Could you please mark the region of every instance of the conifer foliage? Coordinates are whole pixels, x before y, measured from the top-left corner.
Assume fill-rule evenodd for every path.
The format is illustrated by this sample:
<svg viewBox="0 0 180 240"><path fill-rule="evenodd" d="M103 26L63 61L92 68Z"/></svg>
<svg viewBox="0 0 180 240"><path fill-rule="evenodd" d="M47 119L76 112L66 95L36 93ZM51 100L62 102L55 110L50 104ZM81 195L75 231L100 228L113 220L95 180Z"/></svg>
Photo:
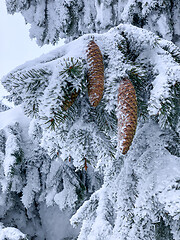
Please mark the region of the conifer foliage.
<svg viewBox="0 0 180 240"><path fill-rule="evenodd" d="M46 152L39 146L40 140L42 136L42 132L37 120L33 119L29 124L29 119L25 117L19 107L6 111L6 117L8 117L7 123L4 128L0 130L0 193L1 197L0 208L0 239L4 240L8 239L13 240L28 240L34 237L41 239L45 239L46 226L48 220L43 219L43 215L48 211L48 207L55 212L59 211L59 215L65 215L70 213L70 218L78 206L93 192L93 189L97 189L102 184L98 173L93 174L90 180L89 172L76 172L72 163L68 161L63 161L57 156L50 158ZM13 113L16 117L17 122L8 124ZM68 220L64 219L66 223L68 230L71 228ZM65 233L66 238L71 232L67 233ZM43 207L45 212L40 211ZM59 235L57 233L51 237Z"/></svg>
<svg viewBox="0 0 180 240"><path fill-rule="evenodd" d="M61 108L66 111L74 102L76 99L78 95L80 90L76 90L78 89L78 86L73 87L74 81L75 81L79 78L83 78L82 74L83 69L83 65L82 62L77 59L75 61L72 57L70 60L68 58L66 62L65 60L65 65L66 65L62 71L60 73L60 77L61 75L64 79L65 81L65 74L67 74L67 76L75 80L72 82L67 80L67 85L68 86L64 87L64 91L65 91L63 104ZM81 84L83 84L82 82Z"/></svg>
<svg viewBox="0 0 180 240"><path fill-rule="evenodd" d="M58 125L59 123L64 121L68 114L67 110L71 107L81 91L85 88L85 70L83 62L80 58L78 59L74 58L61 59L57 64L55 72L50 79L49 86L45 89L44 96L49 99L44 101L44 106L41 108L40 106L39 112L40 118L44 120L47 126L54 130Z"/></svg>
<svg viewBox="0 0 180 240"><path fill-rule="evenodd" d="M31 117L30 129L29 133L38 147L37 151L31 151L34 147L24 135L18 134L21 130L17 124L7 128L0 140L4 143L0 146L1 154L1 179L2 191L10 202L19 203L26 220L25 208L29 210L31 220L34 215L39 229L45 225L48 231L44 234L33 229L30 236L34 237L38 233L41 239L53 240L58 238L48 235L49 225L48 219L55 214L54 208L58 206L61 216L70 216L73 227L80 226L77 234L61 237L82 240L100 239L107 240L141 240L180 239L180 230L179 155L179 132L180 120L178 103L180 75L179 54L179 48L171 42L162 39L150 31L127 24L121 24L106 33L86 35L34 61L29 62L17 68L2 79L2 83L9 92L11 97L24 109L26 114ZM15 4L11 11L21 10L22 5L25 9L24 15L33 10L39 13L41 5L47 15L50 5L54 11L72 9L74 1L58 1L58 6L56 1L45 1L45 6L43 1L22 1L7 1L12 8L14 2L23 4ZM94 108L90 103L88 93L87 73L89 69L90 76L89 81L95 85L93 73L100 79L99 87L93 91L99 94L98 101ZM42 16L42 22L38 22L38 30L46 28L40 37L41 43L55 41L54 34L50 34L49 27L54 25L45 23ZM62 25L57 25L61 30L55 31L57 36L66 29L66 33L70 34L72 30L75 34L76 24L67 25L67 14L72 11L64 13L58 20ZM96 6L104 7L112 1L96 1ZM86 20L87 25L92 31L92 23L93 13ZM76 21L78 16L72 14L69 21ZM82 1L77 1L75 6L83 8ZM144 7L156 1L143 1ZM96 23L101 29L100 13ZM137 1L127 1L132 6L136 6ZM21 228L24 233L27 229L19 224ZM135 8L130 8L133 17ZM33 127L36 121L40 127ZM91 5L93 1L83 1ZM45 20L51 21L52 15ZM89 52L85 52L89 43ZM85 62L86 56L91 62ZM51 208L49 216L47 207ZM138 122L137 119L137 105L138 107ZM89 39L93 36L94 42ZM120 9L126 9L124 0L124 7ZM4 198L2 206L6 203ZM152 4L152 10L156 7ZM9 225L13 223L11 218ZM43 151L47 151L44 156Z"/></svg>
<svg viewBox="0 0 180 240"><path fill-rule="evenodd" d="M31 38L36 38L39 45L58 42L59 38L74 39L86 33L99 32L104 32L121 23L129 23L139 27L147 29L166 39L180 44L180 34L179 30L180 20L180 4L179 0L168 1L166 0L126 0L128 1L120 0L73 0L54 0L53 5L51 0L42 1L26 0L6 0L8 12L12 14L16 12L21 12L27 23L31 24L30 35Z"/></svg>

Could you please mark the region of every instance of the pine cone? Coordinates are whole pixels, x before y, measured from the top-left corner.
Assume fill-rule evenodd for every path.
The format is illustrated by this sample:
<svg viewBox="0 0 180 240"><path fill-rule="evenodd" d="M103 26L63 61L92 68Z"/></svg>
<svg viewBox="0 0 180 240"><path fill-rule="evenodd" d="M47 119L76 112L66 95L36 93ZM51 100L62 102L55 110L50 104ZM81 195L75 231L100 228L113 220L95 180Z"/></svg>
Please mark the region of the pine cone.
<svg viewBox="0 0 180 240"><path fill-rule="evenodd" d="M67 97L67 99L63 101L63 105L61 106L62 110L66 111L66 109L67 111L69 107L70 108L76 99L79 94L80 91L77 92L76 89L71 95L70 97Z"/></svg>
<svg viewBox="0 0 180 240"><path fill-rule="evenodd" d="M126 154L128 151L133 139L136 130L137 122L137 104L136 93L134 88L130 80L128 79L123 79L120 83L119 87L118 98L118 147L122 153L122 154Z"/></svg>
<svg viewBox="0 0 180 240"><path fill-rule="evenodd" d="M104 71L103 58L100 50L97 44L92 40L91 40L88 45L87 55L88 65L89 63L88 78L88 91L89 101L92 106L95 107L98 105L102 98L104 89Z"/></svg>

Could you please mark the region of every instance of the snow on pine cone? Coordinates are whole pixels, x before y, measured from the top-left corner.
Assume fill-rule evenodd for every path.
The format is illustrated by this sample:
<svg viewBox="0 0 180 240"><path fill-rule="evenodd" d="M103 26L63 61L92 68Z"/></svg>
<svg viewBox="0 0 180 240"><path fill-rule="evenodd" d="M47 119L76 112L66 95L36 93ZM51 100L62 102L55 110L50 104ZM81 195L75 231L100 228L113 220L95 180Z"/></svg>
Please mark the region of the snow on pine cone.
<svg viewBox="0 0 180 240"><path fill-rule="evenodd" d="M137 122L137 104L136 93L134 88L133 85L129 79L125 78L120 82L118 94L118 147L122 154L126 154L128 151L133 139L136 130Z"/></svg>
<svg viewBox="0 0 180 240"><path fill-rule="evenodd" d="M102 98L104 89L104 69L103 58L100 50L98 46L94 41L95 40L91 40L88 45L87 54L87 60L89 65L88 74L88 91L89 101L92 106L95 107L98 105Z"/></svg>

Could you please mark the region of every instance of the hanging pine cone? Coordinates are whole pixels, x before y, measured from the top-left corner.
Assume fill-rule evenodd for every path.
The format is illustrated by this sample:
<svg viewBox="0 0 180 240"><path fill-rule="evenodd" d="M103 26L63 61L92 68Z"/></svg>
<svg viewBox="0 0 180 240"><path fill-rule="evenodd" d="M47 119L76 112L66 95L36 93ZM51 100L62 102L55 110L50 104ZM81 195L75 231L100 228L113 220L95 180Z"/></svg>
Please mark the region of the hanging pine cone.
<svg viewBox="0 0 180 240"><path fill-rule="evenodd" d="M59 74L64 80L66 84L64 91L64 99L61 108L63 111L69 110L67 109L70 108L76 99L80 92L80 89L78 90L75 89L74 84L75 83L79 82L79 80L84 79L84 71L82 59L78 58L71 57L71 58L64 59L64 60L62 63L61 61L62 69Z"/></svg>
<svg viewBox="0 0 180 240"><path fill-rule="evenodd" d="M74 92L73 91L69 97L68 95L64 101L63 100L63 105L61 106L62 110L66 111L67 110L70 108L78 96L80 91L77 92L75 89Z"/></svg>
<svg viewBox="0 0 180 240"><path fill-rule="evenodd" d="M87 159L85 157L84 161L85 159L84 168L86 172L88 167L87 164Z"/></svg>
<svg viewBox="0 0 180 240"><path fill-rule="evenodd" d="M104 71L103 58L100 50L97 44L92 40L88 43L87 58L89 66L88 73L88 91L89 101L92 106L95 107L98 105L102 98L104 89Z"/></svg>
<svg viewBox="0 0 180 240"><path fill-rule="evenodd" d="M122 154L126 154L128 151L133 139L135 132L137 124L137 104L136 93L134 88L130 80L128 79L123 79L120 83L119 87L118 96L118 146Z"/></svg>

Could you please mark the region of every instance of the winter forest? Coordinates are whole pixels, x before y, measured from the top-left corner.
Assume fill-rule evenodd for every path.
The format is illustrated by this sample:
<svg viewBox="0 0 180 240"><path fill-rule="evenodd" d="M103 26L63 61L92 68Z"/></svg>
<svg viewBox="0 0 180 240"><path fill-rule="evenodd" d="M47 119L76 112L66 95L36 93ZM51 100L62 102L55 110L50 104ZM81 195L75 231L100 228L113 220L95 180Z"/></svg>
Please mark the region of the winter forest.
<svg viewBox="0 0 180 240"><path fill-rule="evenodd" d="M146 240L180 240L180 0L5 0L8 14L19 12L23 15L26 24L30 24L30 38L35 38L38 45L55 44L61 39L65 39L65 45L22 65L13 70L1 79L3 85L10 94L5 99L15 105L10 108L0 101L0 240Z"/></svg>

